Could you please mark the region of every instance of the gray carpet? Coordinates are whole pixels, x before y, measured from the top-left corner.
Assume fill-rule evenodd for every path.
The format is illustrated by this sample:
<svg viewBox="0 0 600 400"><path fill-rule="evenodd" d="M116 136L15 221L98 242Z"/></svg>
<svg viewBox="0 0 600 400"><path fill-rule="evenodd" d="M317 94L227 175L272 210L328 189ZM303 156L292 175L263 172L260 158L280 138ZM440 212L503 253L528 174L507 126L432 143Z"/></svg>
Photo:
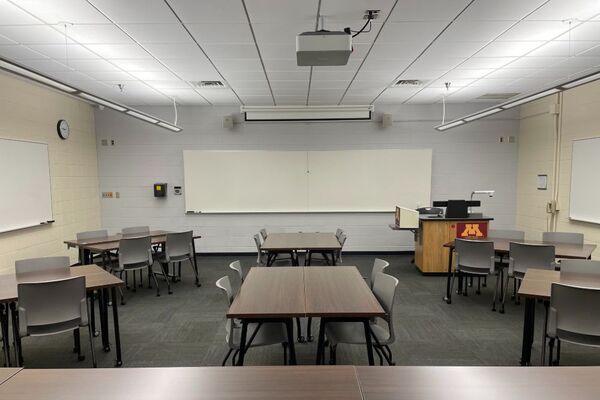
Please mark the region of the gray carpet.
<svg viewBox="0 0 600 400"><path fill-rule="evenodd" d="M394 311L396 342L391 348L397 365L475 365L516 366L520 358L523 314L523 306L508 302L505 315L491 311L493 281L477 296L472 289L467 297L455 295L453 303L449 305L442 301L446 281L444 277L422 276L410 262L411 257L403 255L377 255L391 262L387 272L400 280ZM228 268L229 262L239 258L244 266L251 266L255 257L202 256L198 258L202 288L195 287L190 265L183 265L184 279L174 285L174 294L167 295L165 282L161 281L162 297L155 297L155 291L145 288L126 292L127 304L119 309L124 367L209 366L220 365L228 349L225 340L225 313L228 307L224 294L213 285L217 279L228 273L235 283L236 278ZM81 332L82 349L89 358L79 363L72 351L72 337L71 333L41 338L25 338L22 343L26 368L74 368L91 366L87 332ZM562 346L561 365L600 365L600 350L566 344ZM246 359L246 365L280 365L284 359L281 345L250 349ZM367 361L364 346L338 345L338 364L366 365ZM364 276L368 275L374 256L360 255L344 255L344 265L357 265ZM315 359L316 343L296 344L298 364L313 364ZM532 357L533 364L539 364L543 308L540 303L537 308L536 335ZM115 352L103 353L99 336L95 345L100 367L112 367ZM313 335L317 335L318 322L313 324Z"/></svg>

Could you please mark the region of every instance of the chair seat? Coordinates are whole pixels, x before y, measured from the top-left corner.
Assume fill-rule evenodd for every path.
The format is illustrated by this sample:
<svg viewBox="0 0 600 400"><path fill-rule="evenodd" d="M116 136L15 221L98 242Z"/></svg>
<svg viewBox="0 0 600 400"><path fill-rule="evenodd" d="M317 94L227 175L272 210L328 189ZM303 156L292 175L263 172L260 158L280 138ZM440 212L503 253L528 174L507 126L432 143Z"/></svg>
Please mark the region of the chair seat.
<svg viewBox="0 0 600 400"><path fill-rule="evenodd" d="M128 264L124 266L123 271L137 270L142 269L150 267L149 266L147 262L142 262L138 263ZM120 271L121 270L117 262L116 267L112 267L112 269L116 271Z"/></svg>
<svg viewBox="0 0 600 400"><path fill-rule="evenodd" d="M334 322L326 324L326 334L329 341L334 345L339 343L354 344L365 344L365 338L363 324L358 322ZM381 345L389 344L390 337L389 330L375 323L370 324L371 329L379 341Z"/></svg>
<svg viewBox="0 0 600 400"><path fill-rule="evenodd" d="M479 275L483 276L490 275L490 267L488 266L480 267L482 268L468 266L460 265L459 264L458 268L461 272L470 274Z"/></svg>
<svg viewBox="0 0 600 400"><path fill-rule="evenodd" d="M59 323L54 324L38 325L28 325L27 330L28 336L41 336L53 334L56 334L73 330L82 326L80 317L76 319Z"/></svg>
<svg viewBox="0 0 600 400"><path fill-rule="evenodd" d="M256 347L283 343L287 341L286 325L283 323L275 322L273 323L263 323L253 340L250 347ZM239 349L239 345L241 341L241 322L231 322L226 325L226 341L233 344L233 349ZM249 323L247 331L247 341L249 340L258 325L257 323ZM233 330L233 340L230 341L231 330Z"/></svg>
<svg viewBox="0 0 600 400"><path fill-rule="evenodd" d="M179 262L189 260L191 259L189 255L186 254L186 255L171 257L169 261L170 262ZM163 252L158 252L153 256L158 262L163 263L167 263L166 254Z"/></svg>

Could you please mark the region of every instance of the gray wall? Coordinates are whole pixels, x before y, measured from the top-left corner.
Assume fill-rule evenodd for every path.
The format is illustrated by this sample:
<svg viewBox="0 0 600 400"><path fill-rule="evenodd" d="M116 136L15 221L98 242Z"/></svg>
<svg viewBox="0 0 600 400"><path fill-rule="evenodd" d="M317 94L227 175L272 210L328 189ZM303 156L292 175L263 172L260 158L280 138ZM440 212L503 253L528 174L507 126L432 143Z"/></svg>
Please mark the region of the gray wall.
<svg viewBox="0 0 600 400"><path fill-rule="evenodd" d="M496 197L482 199L482 211L496 218L492 226L499 228L513 228L515 221L516 198L517 144L500 143L499 136L518 135L518 116L512 112L505 112L495 119L488 119L443 133L434 130L441 117L440 105L403 105L377 108L374 119L381 119L381 111L394 114L394 127L382 129L379 122L335 122L237 123L232 131L222 128L222 116L233 113L239 114L239 107L184 107L179 109L179 123L185 130L180 134L174 134L109 110L95 110L100 186L101 191L120 192L120 198L102 199L102 222L104 227L118 232L122 227L141 224L164 229L193 229L204 237L197 243L198 251L221 252L255 251L251 236L264 226L270 231L331 231L340 226L348 232L347 250L364 251L413 250L412 234L392 231L387 227L393 220L393 214L258 214L184 215L184 196L173 196L173 185L183 185L182 150L187 149L220 150L317 150L407 148L433 148L432 200L467 198L474 189L495 189ZM167 182L170 190L166 199L153 198L152 184L156 182ZM172 121L174 114L172 107L153 107L144 110ZM449 105L449 112L457 116L483 107L478 106ZM115 140L115 146L100 146L101 139Z"/></svg>

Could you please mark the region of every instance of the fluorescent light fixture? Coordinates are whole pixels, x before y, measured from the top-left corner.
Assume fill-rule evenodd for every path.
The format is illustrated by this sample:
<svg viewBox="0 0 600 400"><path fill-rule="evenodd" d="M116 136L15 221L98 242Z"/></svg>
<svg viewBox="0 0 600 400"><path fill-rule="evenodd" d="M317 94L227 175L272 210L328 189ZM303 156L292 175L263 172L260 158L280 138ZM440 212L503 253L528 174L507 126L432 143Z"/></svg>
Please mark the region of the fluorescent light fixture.
<svg viewBox="0 0 600 400"><path fill-rule="evenodd" d="M152 117L133 110L127 110L125 113L139 119L155 124L159 122L160 121Z"/></svg>
<svg viewBox="0 0 600 400"><path fill-rule="evenodd" d="M600 79L600 72L593 74L570 82L562 85L560 86L565 89L569 89L574 87Z"/></svg>
<svg viewBox="0 0 600 400"><path fill-rule="evenodd" d="M441 125L435 127L436 130L440 131L444 131L451 128L461 125L465 123L463 120L457 120L452 122Z"/></svg>
<svg viewBox="0 0 600 400"><path fill-rule="evenodd" d="M245 121L302 121L343 120L371 120L371 114L374 110L374 105L350 105L344 106L333 105L331 106L241 106L240 110L245 116Z"/></svg>
<svg viewBox="0 0 600 400"><path fill-rule="evenodd" d="M108 107L117 111L123 112L127 110L127 108L95 96L89 94L84 92L80 93L79 92L79 96L85 99L104 106Z"/></svg>
<svg viewBox="0 0 600 400"><path fill-rule="evenodd" d="M162 127L170 130L175 132L179 132L183 129L174 125L160 121L156 124Z"/></svg>
<svg viewBox="0 0 600 400"><path fill-rule="evenodd" d="M547 96L560 92L560 89L556 88L551 89L547 90L514 101L500 105L501 109L507 109L515 107Z"/></svg>
<svg viewBox="0 0 600 400"><path fill-rule="evenodd" d="M463 118L466 122L470 122L502 111L504 110L501 108L494 108L489 110L481 112Z"/></svg>
<svg viewBox="0 0 600 400"><path fill-rule="evenodd" d="M10 63L0 59L0 68L10 71L24 77L31 79L48 86L51 86L62 91L70 93L76 93L78 90L74 88L57 81L35 72L28 69L15 64Z"/></svg>

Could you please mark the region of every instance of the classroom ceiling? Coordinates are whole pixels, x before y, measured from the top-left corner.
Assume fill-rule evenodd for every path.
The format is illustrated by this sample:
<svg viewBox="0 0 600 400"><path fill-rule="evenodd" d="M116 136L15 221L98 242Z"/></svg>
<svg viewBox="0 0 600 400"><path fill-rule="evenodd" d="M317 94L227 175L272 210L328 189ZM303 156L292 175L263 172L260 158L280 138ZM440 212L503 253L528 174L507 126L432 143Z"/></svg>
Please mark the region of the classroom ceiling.
<svg viewBox="0 0 600 400"><path fill-rule="evenodd" d="M174 101L181 105L296 105L437 103L445 96L448 102L500 102L497 94L524 93L600 68L600 0L236 0L0 0L0 56L13 60L95 94L130 105L169 105ZM340 30L348 26L357 31L364 23L363 15L368 8L381 10L370 31L354 38L354 50L348 65L339 67L297 67L295 57L295 36L300 32L314 30L321 15L326 30ZM216 79L225 83L225 88L199 88L196 82ZM422 80L421 85L393 87L399 79Z"/></svg>

